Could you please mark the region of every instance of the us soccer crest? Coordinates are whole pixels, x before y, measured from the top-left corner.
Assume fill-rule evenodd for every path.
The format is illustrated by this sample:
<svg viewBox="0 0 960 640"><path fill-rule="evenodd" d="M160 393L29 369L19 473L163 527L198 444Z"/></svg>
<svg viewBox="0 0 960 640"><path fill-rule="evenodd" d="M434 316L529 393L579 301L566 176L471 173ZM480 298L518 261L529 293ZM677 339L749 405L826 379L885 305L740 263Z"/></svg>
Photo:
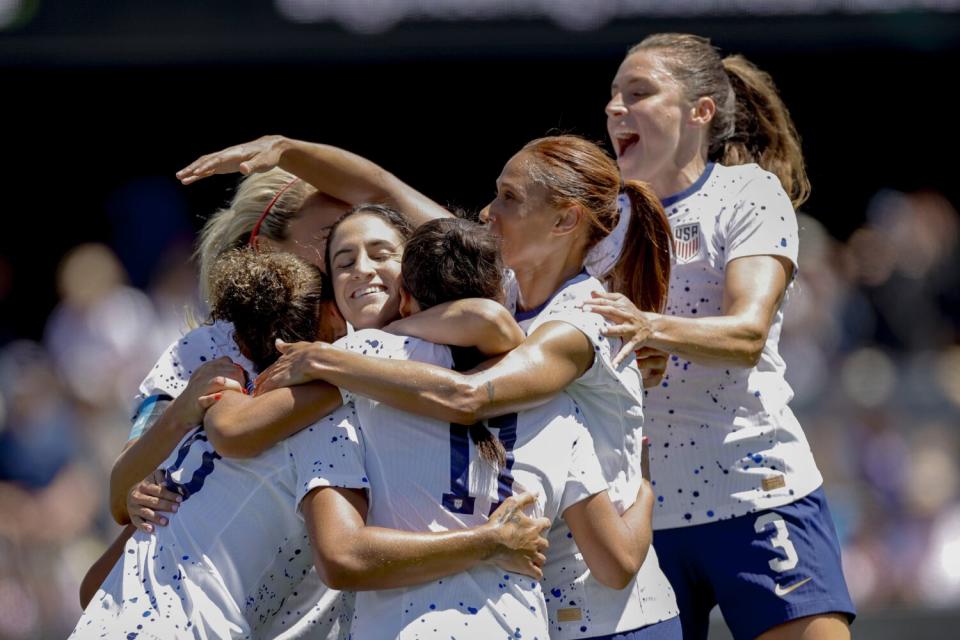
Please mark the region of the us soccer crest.
<svg viewBox="0 0 960 640"><path fill-rule="evenodd" d="M676 263L683 264L690 262L699 255L701 246L701 236L699 223L691 223L678 226L674 229L675 249Z"/></svg>

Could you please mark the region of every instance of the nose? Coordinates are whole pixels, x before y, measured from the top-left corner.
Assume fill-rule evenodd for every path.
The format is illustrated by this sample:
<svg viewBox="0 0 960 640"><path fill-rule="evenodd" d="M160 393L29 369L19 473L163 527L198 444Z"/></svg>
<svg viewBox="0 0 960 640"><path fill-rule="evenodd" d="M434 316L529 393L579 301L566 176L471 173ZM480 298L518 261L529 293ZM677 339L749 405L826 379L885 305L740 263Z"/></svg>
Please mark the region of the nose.
<svg viewBox="0 0 960 640"><path fill-rule="evenodd" d="M488 203L480 212L478 217L480 224L487 224L491 222L490 206Z"/></svg>
<svg viewBox="0 0 960 640"><path fill-rule="evenodd" d="M608 117L618 117L626 114L626 108L623 102L621 93L617 92L611 98L607 104L605 110Z"/></svg>
<svg viewBox="0 0 960 640"><path fill-rule="evenodd" d="M360 252L356 257L351 274L354 279L366 278L370 276L375 272L373 260L368 256L366 252Z"/></svg>

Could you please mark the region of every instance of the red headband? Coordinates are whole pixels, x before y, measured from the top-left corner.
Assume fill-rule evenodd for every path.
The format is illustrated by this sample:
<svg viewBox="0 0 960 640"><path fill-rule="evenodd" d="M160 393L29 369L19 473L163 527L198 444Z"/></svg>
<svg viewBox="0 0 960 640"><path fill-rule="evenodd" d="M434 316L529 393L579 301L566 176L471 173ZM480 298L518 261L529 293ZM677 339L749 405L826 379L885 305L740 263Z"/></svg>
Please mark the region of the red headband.
<svg viewBox="0 0 960 640"><path fill-rule="evenodd" d="M262 224L281 195L299 180L301 178L295 178L282 188L281 188L265 208L252 230L248 242L249 246L254 247L254 243Z"/></svg>

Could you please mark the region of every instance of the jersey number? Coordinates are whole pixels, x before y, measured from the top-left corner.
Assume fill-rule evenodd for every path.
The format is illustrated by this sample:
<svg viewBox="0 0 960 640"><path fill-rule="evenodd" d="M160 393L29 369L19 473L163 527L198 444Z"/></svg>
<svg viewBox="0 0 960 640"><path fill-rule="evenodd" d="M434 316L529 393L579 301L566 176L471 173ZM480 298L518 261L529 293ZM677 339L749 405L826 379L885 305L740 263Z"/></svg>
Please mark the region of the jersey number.
<svg viewBox="0 0 960 640"><path fill-rule="evenodd" d="M453 513L464 514L474 514L475 506L475 497L469 494L470 439L468 425L450 424L450 470L451 492L442 494L442 504L445 509ZM498 495L488 514L492 514L513 491L513 482L512 469L514 462L513 450L516 442L517 414L507 414L487 421L489 427L498 428L498 435L506 453L506 463L498 475Z"/></svg>
<svg viewBox="0 0 960 640"><path fill-rule="evenodd" d="M772 525L775 530L775 535L769 540L773 546L782 549L787 559L775 558L770 560L769 565L775 572L783 572L794 568L798 562L798 556L794 546L788 536L788 530L782 517L775 513L767 513L756 520L755 525L755 531L759 534Z"/></svg>
<svg viewBox="0 0 960 640"><path fill-rule="evenodd" d="M202 489L205 479L214 470L214 461L223 457L214 450L203 451L201 457L201 464L194 471L189 482L179 482L173 478L173 474L180 469L194 444L198 442L207 442L207 437L201 428L191 436L180 448L175 463L165 470L165 483L166 488L181 495L185 500Z"/></svg>

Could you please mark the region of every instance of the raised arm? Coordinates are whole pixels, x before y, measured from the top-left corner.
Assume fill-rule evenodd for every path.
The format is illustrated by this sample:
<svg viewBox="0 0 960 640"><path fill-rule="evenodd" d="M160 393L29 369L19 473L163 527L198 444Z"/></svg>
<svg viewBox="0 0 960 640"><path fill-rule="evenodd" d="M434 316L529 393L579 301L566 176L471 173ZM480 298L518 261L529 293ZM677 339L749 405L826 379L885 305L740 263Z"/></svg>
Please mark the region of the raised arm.
<svg viewBox="0 0 960 640"><path fill-rule="evenodd" d="M321 343L300 343L283 346L284 355L258 377L258 393L285 385L297 385L320 379L411 413L428 416L446 422L469 424L494 416L515 412L541 404L565 388L585 372L593 362L594 351L587 337L568 323L548 322L539 327L519 346L494 364L484 366L471 373L463 374L433 365L365 356Z"/></svg>
<svg viewBox="0 0 960 640"><path fill-rule="evenodd" d="M204 420L204 426L210 442L217 452L226 457L243 458L254 457L330 413L342 404L342 397L337 388L322 382L311 384L282 388L254 397L235 392L225 392L216 404L208 410Z"/></svg>
<svg viewBox="0 0 960 640"><path fill-rule="evenodd" d="M351 591L398 588L415 585L469 570L478 564L490 561L505 569L540 579L547 541L542 537L542 531L551 525L546 518L529 518L522 510L533 503L534 495L528 494L508 498L490 517L486 524L471 529L442 532L410 532L365 525L367 502L363 491L325 487L315 489L305 497L301 505L314 552L317 571L323 581L331 588Z"/></svg>
<svg viewBox="0 0 960 640"><path fill-rule="evenodd" d="M595 294L595 302L585 303L585 308L600 314L615 324L607 329L606 335L623 337L624 345L618 359L641 347L649 347L674 354L697 363L722 366L753 367L758 363L775 315L781 303L792 274L793 264L784 256L760 255L734 259L727 264L724 282L722 315L698 318L680 317L642 312L621 294Z"/></svg>
<svg viewBox="0 0 960 640"><path fill-rule="evenodd" d="M385 331L399 335L413 336L439 344L463 347L473 347L486 356L493 356L505 353L520 345L526 336L506 307L493 300L481 298L471 298L444 303L393 322L385 327Z"/></svg>
<svg viewBox="0 0 960 640"><path fill-rule="evenodd" d="M306 181L322 192L349 204L374 203L389 204L405 214L417 225L434 218L452 216L450 212L373 162L340 148L286 138L278 135L270 135L202 156L176 174L183 184L187 185L210 175L238 172L248 174L266 171L277 166Z"/></svg>
<svg viewBox="0 0 960 640"><path fill-rule="evenodd" d="M595 494L567 508L562 516L569 527L577 545L594 577L605 586L615 589L623 589L628 585L642 566L652 541L652 522L653 494L649 481L643 480L636 502L620 516L606 492Z"/></svg>

